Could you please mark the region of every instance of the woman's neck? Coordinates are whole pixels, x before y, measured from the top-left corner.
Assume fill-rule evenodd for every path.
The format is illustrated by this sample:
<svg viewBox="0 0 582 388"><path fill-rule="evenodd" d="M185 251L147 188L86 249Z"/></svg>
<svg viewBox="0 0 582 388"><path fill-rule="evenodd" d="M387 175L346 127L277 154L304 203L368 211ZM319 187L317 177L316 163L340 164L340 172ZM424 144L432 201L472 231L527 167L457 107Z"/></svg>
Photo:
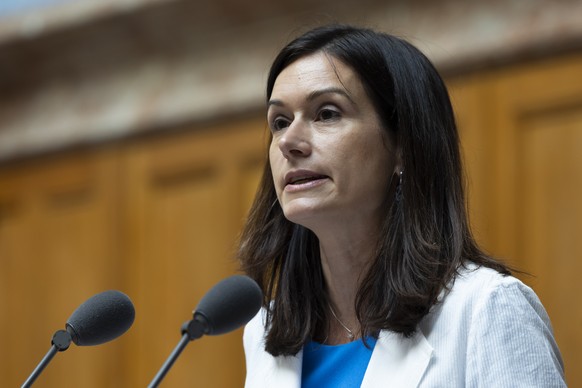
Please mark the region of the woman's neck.
<svg viewBox="0 0 582 388"><path fill-rule="evenodd" d="M320 254L323 273L330 301L330 310L328 314L329 320L327 325L328 331L325 336L327 344L337 344L349 342L355 338L350 338L350 331L357 339L360 329L355 309L356 298L361 282L367 271L375 255L377 243L378 230L349 228L352 230L342 230L331 233L329 229L322 235L318 235L320 246Z"/></svg>

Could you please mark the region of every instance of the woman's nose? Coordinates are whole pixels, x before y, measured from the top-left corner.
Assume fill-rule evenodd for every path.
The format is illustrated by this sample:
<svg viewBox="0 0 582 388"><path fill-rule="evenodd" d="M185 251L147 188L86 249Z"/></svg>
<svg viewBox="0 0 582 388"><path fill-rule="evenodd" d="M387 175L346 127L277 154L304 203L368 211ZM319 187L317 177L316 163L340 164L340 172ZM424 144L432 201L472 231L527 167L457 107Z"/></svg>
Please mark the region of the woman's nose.
<svg viewBox="0 0 582 388"><path fill-rule="evenodd" d="M309 134L309 127L307 124L297 121L292 122L279 139L278 144L279 148L286 159L309 156L311 153L311 142Z"/></svg>

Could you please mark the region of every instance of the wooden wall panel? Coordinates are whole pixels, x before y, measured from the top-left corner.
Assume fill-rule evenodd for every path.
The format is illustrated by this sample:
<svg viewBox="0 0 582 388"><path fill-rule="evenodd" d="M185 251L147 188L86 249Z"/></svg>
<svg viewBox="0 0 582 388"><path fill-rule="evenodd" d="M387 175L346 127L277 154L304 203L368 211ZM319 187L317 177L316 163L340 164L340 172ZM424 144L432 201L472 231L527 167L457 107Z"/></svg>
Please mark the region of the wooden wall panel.
<svg viewBox="0 0 582 388"><path fill-rule="evenodd" d="M569 56L454 78L448 81L459 124L468 178L468 190L471 221L479 242L491 253L533 276L519 275L525 282L534 288L549 313L566 366L566 375L570 386L582 386L582 372L574 366L582 364L582 357L579 350L582 345L582 306L575 301L582 289L578 274L582 271L582 248L580 234L582 227L582 155L582 54Z"/></svg>
<svg viewBox="0 0 582 388"><path fill-rule="evenodd" d="M94 294L112 288L122 288L121 280L123 276L114 269L118 259L115 215L116 187L115 161L106 151L89 156L77 154L20 166L9 171L0 171L0 249L2 300L2 325L7 335L8 349L0 355L3 376L2 382L8 386L21 385L50 347L52 336L56 330L63 329L67 319L78 306ZM120 352L123 342L118 342L107 347L83 348L73 345L66 352L58 354L38 381L45 386L84 386L88 387L123 386L123 359Z"/></svg>
<svg viewBox="0 0 582 388"><path fill-rule="evenodd" d="M492 168L490 155L496 141L495 132L491 130L491 115L487 113L491 106L488 98L491 93L491 77L483 74L473 74L448 80L447 84L455 112L461 140L461 150L463 158L468 212L472 229L479 244L486 250L492 252L496 246L495 235L495 221L491 216L491 209L495 207L495 172Z"/></svg>
<svg viewBox="0 0 582 388"><path fill-rule="evenodd" d="M580 281L582 250L582 206L580 202L582 195L582 103L576 111L562 112L558 115L549 112L525 119L519 134L520 151L517 170L521 173L519 195L523 200L518 207L518 256L537 277L531 280L531 284L539 291L556 328L556 336L565 359L572 365L580 365L582 359L579 355L582 347L582 307L577 301L577 296L582 295ZM569 368L567 372L572 386L579 386L582 382L582 374L575 368ZM569 301L575 302L568 306Z"/></svg>
<svg viewBox="0 0 582 388"><path fill-rule="evenodd" d="M135 144L127 154L127 177L131 178L127 189L128 217L128 229L133 234L128 253L132 264L132 285L140 318L130 336L133 340L133 376L137 377L136 386L144 386L152 379L180 338L180 325L192 317L192 311L205 292L220 280L238 271L238 264L234 260L234 250L237 235L248 206L248 201L257 186L256 172L262 150L261 137L265 127L261 119L249 124L203 130ZM205 337L189 345L166 378L165 384L174 387L204 386L221 387L242 386L245 372L241 329L233 333L217 337Z"/></svg>
<svg viewBox="0 0 582 388"><path fill-rule="evenodd" d="M51 156L0 169L0 309L2 316L0 327L6 335L7 350L0 355L1 382L9 386L21 385L48 350L53 333L62 328L72 312L89 297L107 289L119 289L131 296L136 308L136 322L128 333L112 343L91 348L72 347L55 357L38 381L43 386L123 387L147 385L181 337L180 325L192 317L192 311L205 292L220 280L237 272L239 264L234 260L237 237L255 192L264 162L264 119L258 119L134 141L129 144ZM197 386L230 387L242 385L245 372L241 330L222 336L204 338L190 345L164 381L165 385L176 387Z"/></svg>
<svg viewBox="0 0 582 388"><path fill-rule="evenodd" d="M498 251L509 257L515 258L517 265L535 276L524 278L537 292L549 313L553 323L556 337L566 364L566 375L570 386L582 386L582 371L575 366L582 364L582 356L579 350L582 345L582 305L576 301L582 290L578 274L582 272L582 246L580 235L582 228L582 91L582 53L575 56L542 62L504 71L496 79L495 92L492 96L498 141L495 154L498 185L496 192L498 206L493 209L498 225Z"/></svg>
<svg viewBox="0 0 582 388"><path fill-rule="evenodd" d="M5 335L4 351L0 354L0 372L3 380L9 386L16 386L23 383L27 372L31 373L34 365L29 355L35 354L39 357L37 362L50 345L51 327L40 330L33 330L33 324L41 314L36 315L35 311L38 306L36 300L43 296L32 286L40 282L41 272L37 271L35 263L30 259L34 254L34 244L32 240L35 215L29 200L15 187L8 188L5 174L0 180L0 310L2 315L0 319L0 329ZM14 187L18 184L15 176L11 177ZM13 323L20 322L20 328ZM58 329L63 322L59 322Z"/></svg>

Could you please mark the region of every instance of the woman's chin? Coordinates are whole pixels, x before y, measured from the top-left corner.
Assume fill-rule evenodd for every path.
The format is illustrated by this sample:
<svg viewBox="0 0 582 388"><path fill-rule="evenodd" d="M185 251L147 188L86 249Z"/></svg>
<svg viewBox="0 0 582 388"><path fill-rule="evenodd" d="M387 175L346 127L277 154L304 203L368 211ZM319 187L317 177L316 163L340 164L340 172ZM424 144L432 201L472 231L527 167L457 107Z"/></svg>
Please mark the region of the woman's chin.
<svg viewBox="0 0 582 388"><path fill-rule="evenodd" d="M331 217L330 209L322 206L314 206L314 204L310 204L310 206L296 206L297 204L292 205L294 206L288 206L283 208L283 212L287 220L305 227L315 232L318 227L326 224L326 220L330 219Z"/></svg>
<svg viewBox="0 0 582 388"><path fill-rule="evenodd" d="M312 222L319 217L320 211L317 207L311 206L298 206L294 205L292 206L288 206L283 208L283 212L286 218L290 221L294 223L299 224L306 227Z"/></svg>

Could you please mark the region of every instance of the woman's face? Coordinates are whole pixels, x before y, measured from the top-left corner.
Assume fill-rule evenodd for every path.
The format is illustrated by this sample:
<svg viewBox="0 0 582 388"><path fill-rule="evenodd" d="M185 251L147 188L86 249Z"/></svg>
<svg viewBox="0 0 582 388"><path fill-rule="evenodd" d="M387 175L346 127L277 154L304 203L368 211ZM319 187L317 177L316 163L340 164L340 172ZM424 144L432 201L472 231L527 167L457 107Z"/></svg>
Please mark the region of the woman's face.
<svg viewBox="0 0 582 388"><path fill-rule="evenodd" d="M297 60L286 67L277 77L268 106L268 121L272 134L272 141L270 145L270 161L275 189L286 218L313 230L319 225L348 223L379 219L381 213L380 209L387 197L389 182L394 172L396 160L393 144L383 128L379 117L359 78L351 68L340 61L322 53L315 53Z"/></svg>

